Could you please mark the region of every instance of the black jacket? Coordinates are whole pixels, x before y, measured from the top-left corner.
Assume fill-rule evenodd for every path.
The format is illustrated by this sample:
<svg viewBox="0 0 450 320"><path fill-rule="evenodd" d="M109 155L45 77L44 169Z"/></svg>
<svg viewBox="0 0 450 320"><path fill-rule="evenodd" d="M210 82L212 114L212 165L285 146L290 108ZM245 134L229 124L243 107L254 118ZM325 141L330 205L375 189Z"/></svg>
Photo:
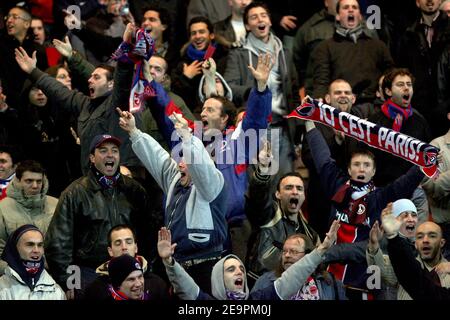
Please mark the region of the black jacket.
<svg viewBox="0 0 450 320"><path fill-rule="evenodd" d="M413 252L407 244L405 239L397 236L395 238L388 240L388 249L389 257L399 282L402 286L414 300L450 300L450 289L441 287L435 284L429 275L429 272L421 267L420 263L416 259Z"/></svg>
<svg viewBox="0 0 450 320"><path fill-rule="evenodd" d="M68 266L72 264L79 265L95 269L99 265L109 259L107 251L108 244L107 233L114 226L120 224L128 224L136 229L138 243L141 243L140 250L148 260L155 252L155 248L149 248L151 243L155 244L158 224L158 218L153 217L150 200L145 190L138 182L122 175L113 189L105 190L98 183L94 176L93 172L89 171L87 175L80 178L68 186L61 196L45 237L46 258L52 275L59 284L65 286L65 280L69 276L66 272Z"/></svg>

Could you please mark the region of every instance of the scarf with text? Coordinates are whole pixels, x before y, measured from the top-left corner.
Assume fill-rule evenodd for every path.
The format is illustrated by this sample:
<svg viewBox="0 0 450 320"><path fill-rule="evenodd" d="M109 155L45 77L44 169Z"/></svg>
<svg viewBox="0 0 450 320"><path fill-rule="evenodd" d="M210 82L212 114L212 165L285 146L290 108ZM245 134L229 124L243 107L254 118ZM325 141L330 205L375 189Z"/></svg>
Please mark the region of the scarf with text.
<svg viewBox="0 0 450 320"><path fill-rule="evenodd" d="M113 176L106 176L101 173L94 165L93 166L92 164L91 169L95 176L97 181L102 187L104 189L110 189L114 188L117 184L117 182L120 177L120 172L119 167L116 172Z"/></svg>
<svg viewBox="0 0 450 320"><path fill-rule="evenodd" d="M389 118L394 120L393 126L392 128L394 131L398 132L402 129L403 120L407 120L413 113L411 105L410 106L409 104L407 108L402 108L402 107L396 104L390 99L389 99L385 101L381 107L381 110L385 116Z"/></svg>
<svg viewBox="0 0 450 320"><path fill-rule="evenodd" d="M137 29L134 36L135 41L134 44L126 42L122 42L118 49L113 53L112 58L114 60L126 63L131 63L135 64L135 71L132 82L132 86L129 99L129 111L133 113L142 111L144 107L145 101L151 97L155 96L155 93L148 80L150 77L144 73L144 69L143 64L144 60L148 61L155 51L155 42L151 37L149 31L142 29Z"/></svg>
<svg viewBox="0 0 450 320"><path fill-rule="evenodd" d="M419 166L424 174L431 178L435 176L438 172L437 156L439 152L439 148L399 132L375 124L345 112L341 112L334 108L315 99L307 98L304 102L288 115L287 118L296 118L318 122L333 128L338 131L378 149L385 151Z"/></svg>
<svg viewBox="0 0 450 320"><path fill-rule="evenodd" d="M118 290L115 290L112 285L108 285L108 290L113 300L130 300L129 297L122 292ZM144 292L140 300L149 300L149 296L144 290Z"/></svg>
<svg viewBox="0 0 450 320"><path fill-rule="evenodd" d="M365 183L350 180L338 189L338 190L331 200L332 200L336 209L341 212L347 215L349 224L356 225L369 225L367 221L368 196L371 191L376 190L372 180L371 182Z"/></svg>

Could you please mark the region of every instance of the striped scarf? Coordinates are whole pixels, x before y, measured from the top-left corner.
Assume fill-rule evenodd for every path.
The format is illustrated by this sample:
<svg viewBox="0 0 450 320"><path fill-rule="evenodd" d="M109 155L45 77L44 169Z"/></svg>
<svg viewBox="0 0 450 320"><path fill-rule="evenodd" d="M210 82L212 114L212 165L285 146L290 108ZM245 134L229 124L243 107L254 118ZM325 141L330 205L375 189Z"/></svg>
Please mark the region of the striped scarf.
<svg viewBox="0 0 450 320"><path fill-rule="evenodd" d="M381 108L381 110L386 117L387 117L394 120L393 126L392 129L397 132L400 132L401 128L402 128L403 120L407 120L413 113L411 105L410 105L406 108L401 107L393 102L390 98L384 102L384 103Z"/></svg>

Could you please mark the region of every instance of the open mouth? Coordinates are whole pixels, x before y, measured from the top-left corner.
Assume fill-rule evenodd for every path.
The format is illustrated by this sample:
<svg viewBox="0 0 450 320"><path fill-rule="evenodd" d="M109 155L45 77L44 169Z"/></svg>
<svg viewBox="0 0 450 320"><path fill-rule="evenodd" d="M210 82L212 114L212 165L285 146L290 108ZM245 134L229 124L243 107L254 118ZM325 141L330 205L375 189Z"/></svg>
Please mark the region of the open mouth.
<svg viewBox="0 0 450 320"><path fill-rule="evenodd" d="M365 176L363 175L358 175L357 178L357 180L364 180L365 178Z"/></svg>
<svg viewBox="0 0 450 320"><path fill-rule="evenodd" d="M234 284L235 284L236 287L241 288L243 287L243 283L244 283L242 278L237 278L239 279L236 279Z"/></svg>
<svg viewBox="0 0 450 320"><path fill-rule="evenodd" d="M410 95L408 94L406 94L402 96L403 100L405 101L409 101L410 97Z"/></svg>
<svg viewBox="0 0 450 320"><path fill-rule="evenodd" d="M265 31L266 27L266 25L258 25L258 27L257 27L259 31Z"/></svg>
<svg viewBox="0 0 450 320"><path fill-rule="evenodd" d="M90 96L93 96L95 91L94 88L90 87L89 88L89 92Z"/></svg>
<svg viewBox="0 0 450 320"><path fill-rule="evenodd" d="M289 201L289 207L292 209L296 209L299 203L299 199L295 198L291 198Z"/></svg>
<svg viewBox="0 0 450 320"><path fill-rule="evenodd" d="M416 227L412 225L408 225L405 227L406 231L410 232L414 232L415 228Z"/></svg>
<svg viewBox="0 0 450 320"><path fill-rule="evenodd" d="M348 18L347 22L348 21L350 23L354 23L355 21L355 17L353 15L349 15Z"/></svg>
<svg viewBox="0 0 450 320"><path fill-rule="evenodd" d="M114 162L112 161L108 161L106 162L105 163L105 167L111 169L114 167Z"/></svg>
<svg viewBox="0 0 450 320"><path fill-rule="evenodd" d="M425 246L423 247L422 248L422 252L423 254L427 254L431 253L432 250L431 247Z"/></svg>

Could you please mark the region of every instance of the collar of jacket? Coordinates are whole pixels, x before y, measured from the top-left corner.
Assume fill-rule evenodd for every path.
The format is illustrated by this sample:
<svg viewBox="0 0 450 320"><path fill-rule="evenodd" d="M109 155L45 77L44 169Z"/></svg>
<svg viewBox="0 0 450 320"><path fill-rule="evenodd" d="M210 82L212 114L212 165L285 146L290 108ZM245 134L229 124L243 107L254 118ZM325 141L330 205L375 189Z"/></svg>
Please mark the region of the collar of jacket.
<svg viewBox="0 0 450 320"><path fill-rule="evenodd" d="M87 180L87 188L95 192L103 190L103 189L97 181L97 180L92 170L89 170L86 176ZM117 184L115 188L112 189L118 189L120 190L124 183L124 179L123 175L120 175L119 179L117 180Z"/></svg>

